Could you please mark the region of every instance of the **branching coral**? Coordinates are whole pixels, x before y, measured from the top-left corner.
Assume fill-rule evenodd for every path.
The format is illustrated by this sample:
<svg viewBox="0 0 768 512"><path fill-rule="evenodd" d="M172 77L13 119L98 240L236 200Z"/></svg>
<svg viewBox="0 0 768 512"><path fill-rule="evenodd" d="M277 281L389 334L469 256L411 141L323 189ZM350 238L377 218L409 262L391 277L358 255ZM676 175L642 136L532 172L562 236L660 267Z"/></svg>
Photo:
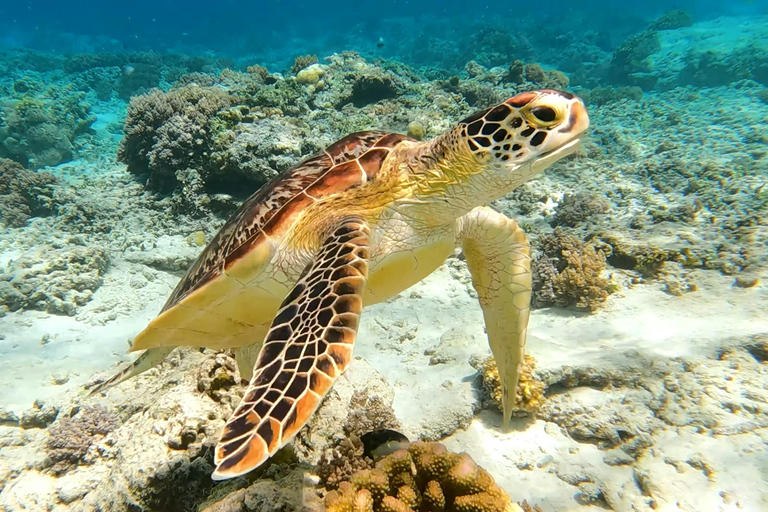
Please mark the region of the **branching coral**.
<svg viewBox="0 0 768 512"><path fill-rule="evenodd" d="M516 391L516 405L519 410L529 412L534 411L540 407L544 399L545 387L543 382L534 375L536 365L533 357L526 354L520 373L520 377ZM483 390L498 408L502 409L502 394L500 377L497 366L492 356L482 360L472 362L473 367L478 371L481 377Z"/></svg>
<svg viewBox="0 0 768 512"><path fill-rule="evenodd" d="M610 206L608 200L603 196L597 194L584 192L578 192L574 194L565 194L561 202L553 219L553 225L558 226L576 227L580 223L585 221L595 214L605 213Z"/></svg>
<svg viewBox="0 0 768 512"><path fill-rule="evenodd" d="M540 239L540 252L533 264L534 280L533 278L534 305L538 307L557 306L573 306L593 312L600 308L607 299L609 286L607 279L602 276L606 259L602 251L596 248L594 242L583 242L571 235L566 234L562 229L556 228L554 234L545 236Z"/></svg>
<svg viewBox="0 0 768 512"><path fill-rule="evenodd" d="M63 473L83 462L90 447L101 438L114 430L118 427L118 421L106 408L98 406L94 407L87 406L79 410L75 416L60 418L58 422L49 429L48 450L48 457L52 472L58 474Z"/></svg>
<svg viewBox="0 0 768 512"><path fill-rule="evenodd" d="M291 68L291 73L296 74L303 69L319 61L316 55L309 55L297 56L294 60L294 62Z"/></svg>
<svg viewBox="0 0 768 512"><path fill-rule="evenodd" d="M325 502L327 512L412 512L419 511L444 512L516 512L521 510L496 483L490 474L478 466L467 453L450 453L442 444L418 441L411 444L408 450L400 450L380 460L374 469L363 470L354 474L349 482L343 482L336 491L328 492Z"/></svg>
<svg viewBox="0 0 768 512"><path fill-rule="evenodd" d="M220 88L191 85L172 90L166 93L156 89L147 94L133 98L128 108L124 129L125 135L118 150L118 160L128 164L128 170L134 174L149 175L149 183L152 188L171 191L176 185L175 171L190 168L206 168L210 118L215 114L231 105L233 100Z"/></svg>
<svg viewBox="0 0 768 512"><path fill-rule="evenodd" d="M50 214L53 207L52 190L51 186L55 181L55 177L49 172L36 172L25 169L19 164L11 160L0 158L0 221L8 227L22 227L30 217Z"/></svg>

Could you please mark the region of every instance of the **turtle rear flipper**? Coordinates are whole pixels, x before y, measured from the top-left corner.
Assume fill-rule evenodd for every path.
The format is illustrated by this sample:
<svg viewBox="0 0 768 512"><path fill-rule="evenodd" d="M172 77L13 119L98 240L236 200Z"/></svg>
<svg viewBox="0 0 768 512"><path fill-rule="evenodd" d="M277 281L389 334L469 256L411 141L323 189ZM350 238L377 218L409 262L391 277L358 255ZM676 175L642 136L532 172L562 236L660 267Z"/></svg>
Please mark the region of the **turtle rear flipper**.
<svg viewBox="0 0 768 512"><path fill-rule="evenodd" d="M89 391L88 397L102 392L150 369L160 364L170 352L171 352L177 347L169 346L161 346L145 350L138 358L122 370L107 380L97 385Z"/></svg>
<svg viewBox="0 0 768 512"><path fill-rule="evenodd" d="M227 423L215 451L216 469L212 476L215 481L245 474L261 464L289 441L310 418L333 383L349 366L362 308L362 295L368 273L369 228L362 220L354 218L345 220L326 240L313 262L309 265L282 304L268 332L258 357L253 377L241 402Z"/></svg>

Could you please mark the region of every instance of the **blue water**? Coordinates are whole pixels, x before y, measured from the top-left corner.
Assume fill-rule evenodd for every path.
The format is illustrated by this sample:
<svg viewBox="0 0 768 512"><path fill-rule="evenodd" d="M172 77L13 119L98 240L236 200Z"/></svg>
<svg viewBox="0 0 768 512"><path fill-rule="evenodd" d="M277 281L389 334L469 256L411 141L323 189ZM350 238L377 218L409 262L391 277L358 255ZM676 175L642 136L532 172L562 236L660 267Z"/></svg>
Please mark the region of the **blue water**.
<svg viewBox="0 0 768 512"><path fill-rule="evenodd" d="M354 2L254 1L245 2L236 0L178 2L142 0L119 2L77 0L68 2L50 1L1 2L0 7L0 48L29 48L56 53L142 51L150 50L189 53L213 52L233 58L246 57L267 62L284 62L298 53L328 54L349 49L380 57L397 57L408 63L422 65L441 60L438 52L409 55L408 51L428 40L441 42L458 47L468 44L474 32L481 27L499 27L536 40L536 48L542 51L558 46L558 35L591 31L601 33L608 47L640 29L654 18L671 9L684 9L699 21L725 15L756 14L766 11L767 1L742 2L653 0L629 5L607 1L574 1L558 0L527 5L519 2L410 1L406 0L363 0ZM382 48L376 47L380 37L386 42Z"/></svg>

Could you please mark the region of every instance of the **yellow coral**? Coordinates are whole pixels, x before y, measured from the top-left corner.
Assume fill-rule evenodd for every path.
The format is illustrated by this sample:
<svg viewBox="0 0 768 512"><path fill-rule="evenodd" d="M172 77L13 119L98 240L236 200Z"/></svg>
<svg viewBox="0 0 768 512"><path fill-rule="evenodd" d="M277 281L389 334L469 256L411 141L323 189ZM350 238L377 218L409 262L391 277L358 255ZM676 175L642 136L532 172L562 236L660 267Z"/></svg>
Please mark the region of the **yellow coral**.
<svg viewBox="0 0 768 512"><path fill-rule="evenodd" d="M531 412L539 408L544 400L545 385L532 374L536 368L535 359L531 356L526 354L523 365L521 367L520 377L516 391L516 405L519 410ZM476 366L482 377L483 387L496 405L502 409L502 398L501 383L494 357L488 357Z"/></svg>
<svg viewBox="0 0 768 512"><path fill-rule="evenodd" d="M189 235L186 239L187 243L192 246L196 246L201 247L206 244L206 237L204 231L196 231Z"/></svg>
<svg viewBox="0 0 768 512"><path fill-rule="evenodd" d="M296 81L301 84L309 85L313 85L318 83L321 77L324 75L325 71L319 64L313 64L299 71L296 76Z"/></svg>
<svg viewBox="0 0 768 512"><path fill-rule="evenodd" d="M490 474L478 466L469 455L449 452L442 444L416 441L407 450L401 450L379 461L374 470L364 470L353 475L351 483L345 481L338 490L327 493L325 501L327 512L356 512L363 506L382 512L413 512L417 510L429 510L433 512L444 512L448 510L471 512L517 512L521 510L495 482Z"/></svg>
<svg viewBox="0 0 768 512"><path fill-rule="evenodd" d="M408 136L409 136L417 140L421 140L425 137L426 131L423 123L417 120L414 120L409 123L407 132Z"/></svg>

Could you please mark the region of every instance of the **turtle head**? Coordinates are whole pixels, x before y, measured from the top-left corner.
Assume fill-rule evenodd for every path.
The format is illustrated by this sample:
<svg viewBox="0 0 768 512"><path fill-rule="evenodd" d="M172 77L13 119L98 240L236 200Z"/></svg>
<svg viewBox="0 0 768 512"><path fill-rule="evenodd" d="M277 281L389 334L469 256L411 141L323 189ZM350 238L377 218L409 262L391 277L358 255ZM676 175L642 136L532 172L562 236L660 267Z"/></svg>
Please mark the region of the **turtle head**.
<svg viewBox="0 0 768 512"><path fill-rule="evenodd" d="M478 112L459 123L460 137L473 155L481 174L491 173L491 180L483 180L504 195L556 161L576 151L581 138L589 126L589 120L586 108L582 100L570 93L553 90L538 90L519 94L484 111Z"/></svg>

